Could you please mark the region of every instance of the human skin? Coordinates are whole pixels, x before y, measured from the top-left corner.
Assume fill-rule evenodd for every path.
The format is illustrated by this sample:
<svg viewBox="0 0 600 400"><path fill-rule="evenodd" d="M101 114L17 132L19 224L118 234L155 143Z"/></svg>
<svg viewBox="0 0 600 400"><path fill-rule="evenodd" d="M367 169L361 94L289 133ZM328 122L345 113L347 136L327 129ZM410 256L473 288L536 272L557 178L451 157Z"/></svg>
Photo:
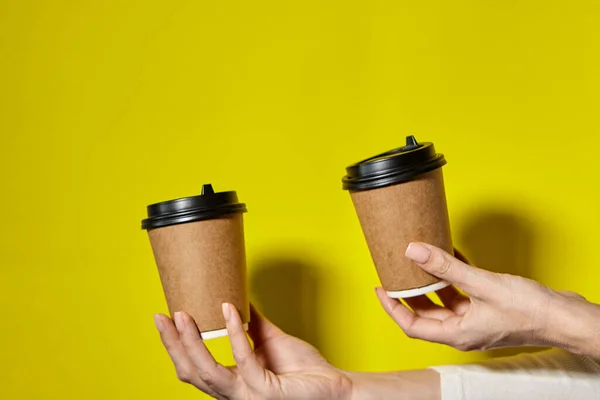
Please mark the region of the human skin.
<svg viewBox="0 0 600 400"><path fill-rule="evenodd" d="M447 344L461 350L481 350L498 347L528 345L537 345L559 347L574 353L600 358L600 307L571 292L554 291L534 281L516 276L492 273L472 266L458 253L458 259L428 244L412 243L405 254L426 271L454 284L437 292L443 306L436 305L425 295L404 300L407 305L386 295L383 289L377 287L376 292L384 309L410 337ZM224 303L223 312L236 366L226 367L216 362L204 344L191 317L183 312L176 312L173 320L164 315L155 315L155 321L163 343L173 361L179 379L218 399L348 399L353 400L396 399L441 400L440 375L432 370L423 370L377 373L350 372L336 368L326 361L315 348L299 339L286 334L253 309L248 333L254 345L248 340L238 313L233 306Z"/></svg>
<svg viewBox="0 0 600 400"><path fill-rule="evenodd" d="M432 245L421 243L411 243L406 250L406 256L427 272L453 284L436 293L444 306L439 306L426 296L420 296L404 299L406 305L396 299L390 299L380 287L375 290L384 309L409 337L448 345L463 351L530 345L558 347L573 353L600 359L600 306L573 292L553 290L527 278L506 274L493 273L468 264L462 255L458 254L461 260Z"/></svg>
<svg viewBox="0 0 600 400"><path fill-rule="evenodd" d="M423 370L382 373L367 373L343 371L329 364L314 347L299 339L286 334L253 309L248 333L254 344L254 349L250 344L236 309L229 304L223 304L223 312L236 366L226 367L216 362L200 338L196 327L190 316L182 312L174 313L174 321L165 315L155 315L155 321L163 343L173 362L179 379L218 399L238 400L245 399L337 399L362 400L386 398L393 399L440 400L440 375L432 370Z"/></svg>

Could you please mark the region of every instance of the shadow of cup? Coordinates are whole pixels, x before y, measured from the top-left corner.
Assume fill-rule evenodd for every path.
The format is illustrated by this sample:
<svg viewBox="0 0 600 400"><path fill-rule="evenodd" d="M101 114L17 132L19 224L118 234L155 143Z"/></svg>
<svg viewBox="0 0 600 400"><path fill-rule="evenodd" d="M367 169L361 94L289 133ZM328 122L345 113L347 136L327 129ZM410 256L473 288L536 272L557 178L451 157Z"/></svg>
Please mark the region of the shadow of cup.
<svg viewBox="0 0 600 400"><path fill-rule="evenodd" d="M510 211L504 211L495 209L477 213L462 226L458 233L458 242L465 246L460 249L472 263L480 267L494 272L511 274L530 277L534 246L535 234L533 225L523 217Z"/></svg>
<svg viewBox="0 0 600 400"><path fill-rule="evenodd" d="M254 264L250 277L251 297L254 304L263 314L284 331L309 343L320 349L318 318L318 309L320 289L317 268L299 257L287 256L265 257Z"/></svg>
<svg viewBox="0 0 600 400"><path fill-rule="evenodd" d="M459 249L468 258L470 262L479 267L493 272L517 275L533 279L532 266L534 260L535 238L535 226L523 216L511 210L494 209L482 210L475 214L461 226L457 233L457 243L461 244ZM516 347L490 350L484 352L485 356L491 358L510 356L522 353L531 353L546 349L542 347Z"/></svg>

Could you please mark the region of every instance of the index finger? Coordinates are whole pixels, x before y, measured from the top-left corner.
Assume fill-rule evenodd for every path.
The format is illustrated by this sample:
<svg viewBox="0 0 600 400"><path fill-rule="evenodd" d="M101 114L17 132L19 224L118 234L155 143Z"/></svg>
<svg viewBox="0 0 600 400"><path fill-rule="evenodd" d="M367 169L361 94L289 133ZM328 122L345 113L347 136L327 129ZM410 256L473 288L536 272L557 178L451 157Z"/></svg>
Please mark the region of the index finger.
<svg viewBox="0 0 600 400"><path fill-rule="evenodd" d="M175 367L177 376L180 381L192 384L211 396L216 396L216 393L209 388L205 383L198 379L195 373L195 368L192 362L189 358L182 344L177 330L172 320L165 315L156 314L155 317L156 326L160 334L160 338L172 361Z"/></svg>
<svg viewBox="0 0 600 400"><path fill-rule="evenodd" d="M223 395L230 395L236 388L236 377L231 371L220 364L213 357L204 343L193 319L187 314L183 312L176 312L174 316L177 329L179 332L182 344L189 358L195 366L195 372L198 378L205 384L216 392Z"/></svg>
<svg viewBox="0 0 600 400"><path fill-rule="evenodd" d="M449 282L457 286L468 294L473 296L482 297L494 289L492 285L495 283L495 274L466 264L439 248L425 243L418 243L414 242L410 243L406 251L406 256L427 272L441 279Z"/></svg>
<svg viewBox="0 0 600 400"><path fill-rule="evenodd" d="M222 308L231 345L234 358L236 362L238 371L247 383L258 390L262 389L266 380L267 372L260 363L250 344L245 332L243 326L240 316L236 308L231 304L227 303L223 303Z"/></svg>

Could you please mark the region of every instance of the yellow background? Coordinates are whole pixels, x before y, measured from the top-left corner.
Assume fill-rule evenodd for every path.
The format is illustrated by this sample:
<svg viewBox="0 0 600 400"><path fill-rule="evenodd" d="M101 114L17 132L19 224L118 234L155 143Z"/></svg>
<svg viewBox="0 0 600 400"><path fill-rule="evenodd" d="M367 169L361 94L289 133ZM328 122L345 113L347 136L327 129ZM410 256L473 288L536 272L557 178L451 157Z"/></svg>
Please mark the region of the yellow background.
<svg viewBox="0 0 600 400"><path fill-rule="evenodd" d="M139 225L148 203L198 193L202 183L211 182L217 190L236 190L249 209L246 219L247 251L253 298L262 309L285 329L314 343L336 367L361 370L409 369L437 364L478 360L495 354L463 354L449 348L407 339L382 311L373 292L378 281L350 201L340 182L346 164L402 144L406 133L434 143L450 162L444 168L455 243L480 266L524 274L556 288L571 288L599 302L597 254L600 222L599 169L600 9L595 1L295 1L49 1L1 0L0 5L0 295L0 399L198 399L198 391L178 382L153 326L152 314L167 310L149 244ZM226 338L209 342L218 360L232 361Z"/></svg>

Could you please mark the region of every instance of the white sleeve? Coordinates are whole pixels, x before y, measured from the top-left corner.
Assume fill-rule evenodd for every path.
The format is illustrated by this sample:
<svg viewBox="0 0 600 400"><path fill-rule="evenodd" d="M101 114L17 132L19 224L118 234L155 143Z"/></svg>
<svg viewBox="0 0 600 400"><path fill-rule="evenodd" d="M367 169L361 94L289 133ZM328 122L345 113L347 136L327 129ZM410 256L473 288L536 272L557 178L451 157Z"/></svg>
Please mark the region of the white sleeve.
<svg viewBox="0 0 600 400"><path fill-rule="evenodd" d="M533 354L521 354L517 356L496 359L475 364L438 366L430 368L440 373L442 400L505 400L509 399L546 400L600 400L600 364L588 357L575 355L559 349L553 349Z"/></svg>

